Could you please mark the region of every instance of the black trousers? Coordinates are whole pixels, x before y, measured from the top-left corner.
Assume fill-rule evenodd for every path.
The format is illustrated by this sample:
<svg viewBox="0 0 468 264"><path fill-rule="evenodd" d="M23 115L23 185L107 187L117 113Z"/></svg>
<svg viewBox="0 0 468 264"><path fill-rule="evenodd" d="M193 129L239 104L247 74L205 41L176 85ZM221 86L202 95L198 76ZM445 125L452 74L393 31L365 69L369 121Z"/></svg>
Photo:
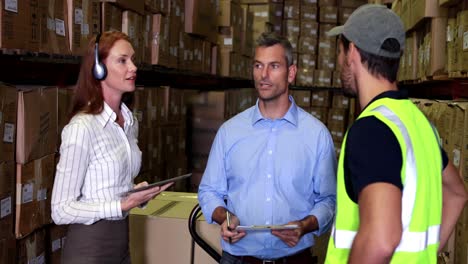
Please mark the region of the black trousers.
<svg viewBox="0 0 468 264"><path fill-rule="evenodd" d="M73 224L69 226L64 248L62 252L62 263L71 264L79 264L83 263L90 264L115 264L119 263L126 264L130 264L129 243L129 233L128 216L126 219L117 221L103 220L97 222L91 225Z"/></svg>

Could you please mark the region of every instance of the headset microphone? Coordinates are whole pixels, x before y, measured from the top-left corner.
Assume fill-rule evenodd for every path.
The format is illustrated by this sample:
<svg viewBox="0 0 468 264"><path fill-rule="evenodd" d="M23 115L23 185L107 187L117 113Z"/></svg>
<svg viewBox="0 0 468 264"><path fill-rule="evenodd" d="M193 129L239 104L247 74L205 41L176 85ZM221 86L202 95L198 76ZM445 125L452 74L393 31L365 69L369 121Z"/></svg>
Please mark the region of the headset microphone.
<svg viewBox="0 0 468 264"><path fill-rule="evenodd" d="M100 81L105 79L107 75L107 70L105 64L101 63L99 60L99 42L101 34L98 34L96 37L95 47L94 56L94 63L92 71L93 75L95 79Z"/></svg>

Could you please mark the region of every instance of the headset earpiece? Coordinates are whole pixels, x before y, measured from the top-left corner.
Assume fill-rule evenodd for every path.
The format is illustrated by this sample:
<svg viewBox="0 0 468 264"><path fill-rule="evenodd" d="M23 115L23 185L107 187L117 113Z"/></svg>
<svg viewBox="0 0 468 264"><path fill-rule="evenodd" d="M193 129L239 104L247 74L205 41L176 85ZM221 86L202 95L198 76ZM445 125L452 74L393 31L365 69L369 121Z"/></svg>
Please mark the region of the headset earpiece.
<svg viewBox="0 0 468 264"><path fill-rule="evenodd" d="M107 74L107 70L105 64L101 63L99 60L99 42L101 34L98 34L96 37L95 47L94 56L94 63L92 71L93 75L96 80L103 80L106 78Z"/></svg>

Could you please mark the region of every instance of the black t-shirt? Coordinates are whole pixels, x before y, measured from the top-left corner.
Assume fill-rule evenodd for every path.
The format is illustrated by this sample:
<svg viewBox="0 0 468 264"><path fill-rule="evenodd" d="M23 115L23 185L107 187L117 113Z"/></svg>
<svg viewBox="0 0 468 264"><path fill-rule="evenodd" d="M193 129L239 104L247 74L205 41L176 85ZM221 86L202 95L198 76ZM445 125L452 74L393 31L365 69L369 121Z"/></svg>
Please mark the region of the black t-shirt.
<svg viewBox="0 0 468 264"><path fill-rule="evenodd" d="M402 189L401 175L402 161L401 149L396 137L387 125L373 116L368 116L355 121L349 130L347 137L344 161L344 177L347 193L351 200L357 203L358 195L367 185L378 182L384 182L392 184ZM371 102L381 98L408 99L406 93L399 91L387 91L374 98ZM441 148L443 167L444 169L448 163L448 157L444 150Z"/></svg>

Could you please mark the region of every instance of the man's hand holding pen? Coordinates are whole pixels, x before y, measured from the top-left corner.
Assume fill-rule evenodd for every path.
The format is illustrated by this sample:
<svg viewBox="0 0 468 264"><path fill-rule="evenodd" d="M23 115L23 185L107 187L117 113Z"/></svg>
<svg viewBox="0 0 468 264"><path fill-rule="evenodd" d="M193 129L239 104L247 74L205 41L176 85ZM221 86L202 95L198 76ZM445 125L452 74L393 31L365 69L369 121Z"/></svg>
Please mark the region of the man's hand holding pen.
<svg viewBox="0 0 468 264"><path fill-rule="evenodd" d="M231 243L234 243L238 241L246 235L245 231L237 231L236 228L240 223L239 219L233 214L226 210L226 219L222 225L221 232L222 237L224 241Z"/></svg>

